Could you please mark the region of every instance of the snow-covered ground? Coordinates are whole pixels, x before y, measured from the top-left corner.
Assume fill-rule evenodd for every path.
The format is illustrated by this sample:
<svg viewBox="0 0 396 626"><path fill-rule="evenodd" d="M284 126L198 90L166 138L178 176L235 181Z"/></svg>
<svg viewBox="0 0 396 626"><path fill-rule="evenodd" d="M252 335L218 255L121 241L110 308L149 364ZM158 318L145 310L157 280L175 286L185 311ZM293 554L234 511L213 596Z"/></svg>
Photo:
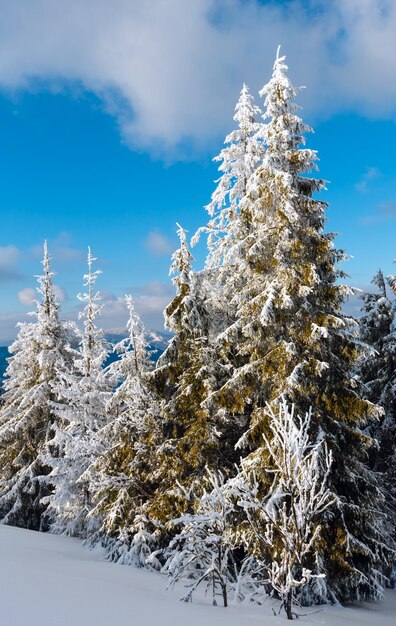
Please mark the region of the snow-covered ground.
<svg viewBox="0 0 396 626"><path fill-rule="evenodd" d="M0 626L238 626L272 626L287 625L287 620L282 616L274 616L272 611L273 601L269 600L261 607L232 606L228 608L210 606L208 599L200 597L194 598L192 604L179 603L180 591L165 592L166 579L159 574L105 562L100 551L90 552L77 540L8 527L0 526ZM356 607L327 607L324 611L301 617L296 623L326 626L394 626L396 613L396 591L389 591L385 599L380 603Z"/></svg>

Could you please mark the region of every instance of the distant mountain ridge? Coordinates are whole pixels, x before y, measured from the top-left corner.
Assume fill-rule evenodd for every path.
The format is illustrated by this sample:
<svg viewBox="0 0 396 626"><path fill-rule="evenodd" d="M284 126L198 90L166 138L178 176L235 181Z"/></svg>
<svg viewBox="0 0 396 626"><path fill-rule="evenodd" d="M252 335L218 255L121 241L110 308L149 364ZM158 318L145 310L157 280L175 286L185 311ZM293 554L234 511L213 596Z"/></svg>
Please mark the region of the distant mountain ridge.
<svg viewBox="0 0 396 626"><path fill-rule="evenodd" d="M148 329L147 332L147 338L150 348L153 351L152 358L155 362L165 350L168 345L171 338L172 334L165 331L156 331ZM105 331L105 338L113 346L120 341L128 336L126 330L121 328L117 328ZM7 346L0 346L0 381L2 381L7 367L7 359L10 355ZM108 364L117 360L117 355L114 353L110 353L106 363Z"/></svg>
<svg viewBox="0 0 396 626"><path fill-rule="evenodd" d="M2 381L7 366L7 362L6 360L9 355L8 348L7 346L0 346L0 381ZM1 387L1 382L0 385Z"/></svg>
<svg viewBox="0 0 396 626"><path fill-rule="evenodd" d="M147 329L147 333L146 338L152 351L151 360L156 361L166 349L172 336L171 333L164 331L156 331ZM122 328L118 329L112 329L105 332L105 338L113 346L128 336L127 331ZM114 352L111 352L108 356L105 364L108 365L118 359L118 355Z"/></svg>
<svg viewBox="0 0 396 626"><path fill-rule="evenodd" d="M158 357L166 349L173 334L165 331L155 331L147 328L147 333L146 338L152 349L158 352ZM127 331L123 328L116 328L105 331L105 336L106 340L113 345L117 343L128 336Z"/></svg>

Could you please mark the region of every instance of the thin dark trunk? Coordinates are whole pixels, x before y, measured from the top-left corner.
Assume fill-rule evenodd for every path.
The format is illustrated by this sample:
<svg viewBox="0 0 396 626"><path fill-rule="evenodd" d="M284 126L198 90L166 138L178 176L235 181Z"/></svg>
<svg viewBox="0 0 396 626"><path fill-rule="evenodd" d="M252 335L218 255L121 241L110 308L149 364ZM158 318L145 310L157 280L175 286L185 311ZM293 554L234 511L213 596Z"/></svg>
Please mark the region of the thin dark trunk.
<svg viewBox="0 0 396 626"><path fill-rule="evenodd" d="M213 601L213 606L217 606L216 595L215 577L213 573L212 575L212 583Z"/></svg>
<svg viewBox="0 0 396 626"><path fill-rule="evenodd" d="M284 601L284 605L288 620L292 620L293 619L292 608L292 589L290 589L287 593Z"/></svg>
<svg viewBox="0 0 396 626"><path fill-rule="evenodd" d="M222 584L223 603L224 607L226 607L228 606L227 589L226 584Z"/></svg>

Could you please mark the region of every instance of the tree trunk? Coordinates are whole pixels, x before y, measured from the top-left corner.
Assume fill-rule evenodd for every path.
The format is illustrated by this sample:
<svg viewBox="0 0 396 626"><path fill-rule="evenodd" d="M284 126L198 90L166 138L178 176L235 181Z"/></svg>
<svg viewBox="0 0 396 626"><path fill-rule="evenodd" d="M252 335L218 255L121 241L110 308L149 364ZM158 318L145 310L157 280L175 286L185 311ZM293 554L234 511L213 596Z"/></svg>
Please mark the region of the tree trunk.
<svg viewBox="0 0 396 626"><path fill-rule="evenodd" d="M226 607L228 606L227 590L227 588L226 584L222 584L223 603L223 604L225 608Z"/></svg>
<svg viewBox="0 0 396 626"><path fill-rule="evenodd" d="M213 573L212 576L212 585L213 599L213 603L212 601L213 606L217 606L216 595L216 590L215 577Z"/></svg>
<svg viewBox="0 0 396 626"><path fill-rule="evenodd" d="M292 620L293 619L292 608L292 596L293 592L291 588L287 593L285 598L284 601L284 605L288 620Z"/></svg>

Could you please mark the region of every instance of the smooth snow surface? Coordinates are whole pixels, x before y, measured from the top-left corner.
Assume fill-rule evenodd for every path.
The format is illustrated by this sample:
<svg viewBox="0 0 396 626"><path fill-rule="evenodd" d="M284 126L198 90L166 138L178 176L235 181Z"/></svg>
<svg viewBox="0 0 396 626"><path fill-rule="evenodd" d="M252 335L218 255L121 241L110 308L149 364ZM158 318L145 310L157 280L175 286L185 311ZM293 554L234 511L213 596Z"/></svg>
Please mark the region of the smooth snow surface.
<svg viewBox="0 0 396 626"><path fill-rule="evenodd" d="M181 588L171 593L165 591L166 580L162 575L106 562L100 551L91 552L84 549L78 540L4 526L0 526L0 626L260 626L277 626L288 623L285 617L272 615L273 601L269 600L261 607L232 606L227 609L211 606L208 599L197 596L190 605L179 602ZM327 607L324 611L300 618L296 623L301 626L305 624L321 626L394 626L396 611L396 591L389 591L385 600L380 603L351 608Z"/></svg>

